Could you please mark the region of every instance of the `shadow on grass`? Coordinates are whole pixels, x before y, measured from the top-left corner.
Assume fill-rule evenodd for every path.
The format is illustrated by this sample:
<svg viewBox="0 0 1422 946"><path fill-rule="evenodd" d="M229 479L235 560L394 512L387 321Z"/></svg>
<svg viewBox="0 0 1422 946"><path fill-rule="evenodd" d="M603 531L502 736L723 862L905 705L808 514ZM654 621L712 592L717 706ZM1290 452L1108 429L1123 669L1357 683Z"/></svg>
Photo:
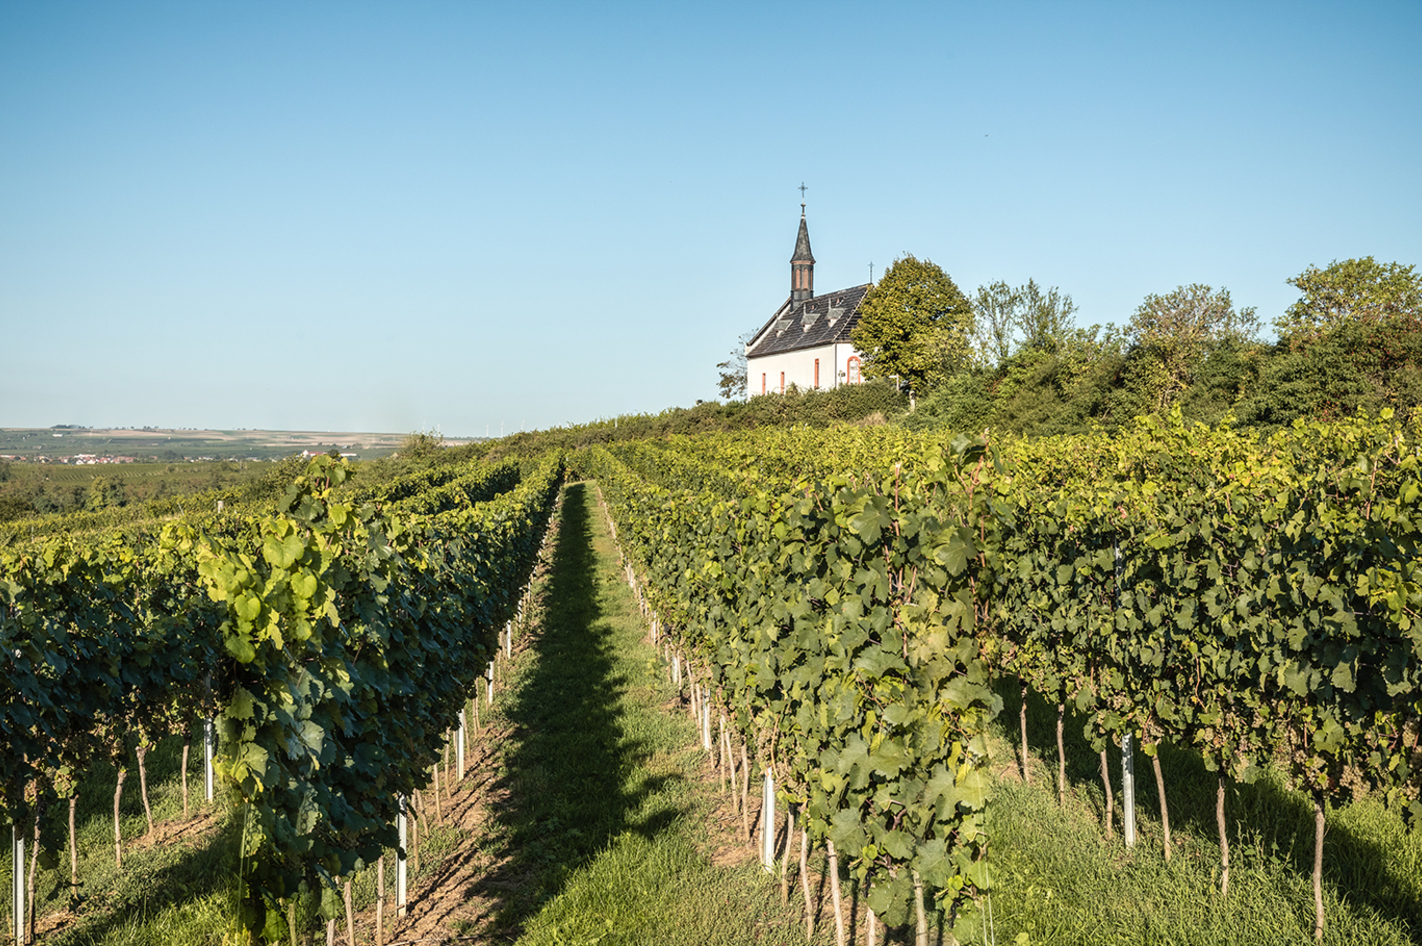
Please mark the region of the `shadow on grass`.
<svg viewBox="0 0 1422 946"><path fill-rule="evenodd" d="M503 711L513 725L503 781L510 790L510 803L495 814L507 843L507 859L474 887L498 901L496 921L512 938L538 909L562 890L569 877L626 831L651 837L668 827L683 812L663 805L643 817L637 810L673 777L648 774L640 764L653 749L627 733L625 700L630 681L616 666L614 637L621 616L608 613L597 592L598 556L593 546L596 499L589 485L573 484L566 491L550 579L544 592L547 605L533 663Z"/></svg>
<svg viewBox="0 0 1422 946"><path fill-rule="evenodd" d="M60 927L43 938L43 942L64 946L107 942L119 929L132 925L136 917L151 918L170 908L223 894L229 901L221 911L223 916L235 916L238 880L236 873L241 827L240 818L226 818L217 832L193 845L155 845L125 853L123 870L104 877L99 888L77 916L67 916ZM49 873L55 883L67 883L67 875L61 878Z"/></svg>
<svg viewBox="0 0 1422 946"><path fill-rule="evenodd" d="M148 837L139 780L130 745L130 767L120 812L123 833L124 869L114 866L113 797L118 772L110 762L100 759L86 769L81 778L76 816L79 881L77 902L71 889L67 799L52 799L45 810L45 851L56 860L47 868L41 865L35 883L37 924L45 941L65 944L103 941L116 928L133 923L133 916L154 914L193 899L226 892L234 883L238 841L221 808L214 809L202 802L201 759L189 767L191 818L183 818L181 800L181 735L164 738L148 757L148 779L156 832Z"/></svg>
<svg viewBox="0 0 1422 946"><path fill-rule="evenodd" d="M1325 885L1332 886L1339 899L1398 923L1413 939L1422 941L1422 894L1416 874L1408 874L1393 850L1339 818L1340 808L1329 809L1323 868ZM1240 864L1248 860L1273 861L1306 880L1312 875L1314 814L1311 802L1304 794L1286 789L1276 778L1264 777L1253 783L1231 782L1226 790L1226 811L1233 863ZM1217 773L1208 770L1198 752L1165 745L1159 749L1173 832L1185 830L1214 844L1217 835L1215 816ZM1085 737L1086 719L1068 707L1063 734L1069 783L1085 790L1099 816L1103 808L1099 758ZM1047 764L1049 784L1055 785L1057 708L1032 691L1027 696L1029 749ZM1157 789L1148 756L1138 750L1135 756L1137 817L1159 820ZM1019 685L1015 679L998 682L997 690L1005 702L999 721L1015 748L1019 744L1018 713L1021 703ZM1108 748L1119 838L1122 753L1118 744ZM1373 828L1398 815L1370 812L1368 816Z"/></svg>

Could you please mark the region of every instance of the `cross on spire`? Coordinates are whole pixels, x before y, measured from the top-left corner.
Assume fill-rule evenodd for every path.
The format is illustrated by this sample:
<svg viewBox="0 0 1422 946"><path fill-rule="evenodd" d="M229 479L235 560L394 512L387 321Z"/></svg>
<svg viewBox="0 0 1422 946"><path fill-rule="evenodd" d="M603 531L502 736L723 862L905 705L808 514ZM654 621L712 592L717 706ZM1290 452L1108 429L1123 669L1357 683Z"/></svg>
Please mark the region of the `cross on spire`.
<svg viewBox="0 0 1422 946"><path fill-rule="evenodd" d="M807 189L806 185L804 185L802 180L802 184L798 188L802 194L802 211L805 206L805 192Z"/></svg>

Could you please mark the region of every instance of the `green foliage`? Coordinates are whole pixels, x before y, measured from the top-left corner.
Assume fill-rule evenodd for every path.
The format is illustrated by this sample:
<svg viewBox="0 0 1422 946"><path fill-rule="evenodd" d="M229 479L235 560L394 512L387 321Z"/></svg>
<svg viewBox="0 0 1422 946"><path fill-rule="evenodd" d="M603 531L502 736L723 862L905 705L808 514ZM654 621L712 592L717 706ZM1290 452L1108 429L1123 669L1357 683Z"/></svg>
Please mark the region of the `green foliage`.
<svg viewBox="0 0 1422 946"><path fill-rule="evenodd" d="M0 523L35 515L35 509L27 499L17 494L11 493L0 493Z"/></svg>
<svg viewBox="0 0 1422 946"><path fill-rule="evenodd" d="M1414 266L1396 263L1380 264L1370 257L1335 261L1323 270L1311 265L1298 276L1287 280L1303 294L1276 322L1282 335L1305 341L1321 332L1349 322L1376 323L1398 318L1422 322L1422 274L1417 273Z"/></svg>
<svg viewBox="0 0 1422 946"><path fill-rule="evenodd" d="M791 426L825 427L849 424L875 424L901 416L909 407L908 398L890 382L879 381L819 390L792 389L784 395L759 396L724 404L709 402L690 408L670 408L657 414L625 415L612 419L508 436L494 443L487 452L490 460L537 456L550 449L572 451L586 446L667 437Z"/></svg>
<svg viewBox="0 0 1422 946"><path fill-rule="evenodd" d="M908 253L894 262L865 297L850 341L865 355L864 377L881 378L896 376L905 380L915 392L928 392L969 362L973 314L972 305L942 268L925 259L921 261Z"/></svg>
<svg viewBox="0 0 1422 946"><path fill-rule="evenodd" d="M1206 356L1220 344L1250 342L1258 329L1254 308L1234 309L1228 290L1213 291L1209 286L1193 284L1180 287L1165 296L1148 295L1134 314L1125 334L1135 352L1143 359L1141 377L1153 397L1153 409L1165 411L1193 382L1196 369Z"/></svg>
<svg viewBox="0 0 1422 946"><path fill-rule="evenodd" d="M427 459L444 448L444 440L443 435L424 431L418 431L408 434L401 444L398 452L402 456L413 459L420 460Z"/></svg>
<svg viewBox="0 0 1422 946"><path fill-rule="evenodd" d="M1001 281L979 288L974 299L974 340L976 360L980 368L992 369L1002 365L1021 347L1051 353L1066 344L1072 333L1072 316L1078 308L1069 295L1062 294L1056 287L1043 291L1032 279L1025 286L1014 288Z"/></svg>
<svg viewBox="0 0 1422 946"><path fill-rule="evenodd" d="M1046 441L1015 447L1005 458L1016 474L1004 493L1003 554L1017 563L995 602L1004 668L1025 680L1051 702L1073 704L1087 715L1094 742L1122 732L1199 750L1207 766L1240 777L1273 759L1305 790L1338 797L1378 788L1416 800L1419 787L1416 704L1422 691L1422 658L1411 638L1422 604L1414 550L1422 546L1422 523L1410 510L1422 492L1422 460L1389 417L1330 425L1299 425L1262 443L1254 434L1182 424L1178 413L1168 421L1145 420L1126 435Z"/></svg>
<svg viewBox="0 0 1422 946"><path fill-rule="evenodd" d="M744 399L748 391L746 387L747 373L746 346L754 336L755 332L748 332L741 336L724 361L717 364L718 374L718 389L720 397L724 399Z"/></svg>
<svg viewBox="0 0 1422 946"><path fill-rule="evenodd" d="M478 468L417 496L390 503L398 512L340 502L336 493L351 472L345 462L319 456L289 485L274 514L205 514L167 523L160 532L61 537L0 553L0 652L16 655L0 685L0 723L6 763L1 784L7 813L23 821L28 812L25 789L34 780L53 791L49 773L73 768L97 750L120 754L130 727L141 741L219 706L220 771L247 805L243 841L243 923L262 932L284 897L326 889L392 844L395 797L423 786L443 738L495 648L496 631L510 618L537 551L562 473L559 457L550 454L520 479L515 468ZM482 504L500 486L512 488Z"/></svg>
<svg viewBox="0 0 1422 946"><path fill-rule="evenodd" d="M1030 279L1027 285L1018 290L1022 303L1023 311L1019 318L1024 347L1053 352L1066 343L1072 331L1072 317L1078 308L1069 295L1063 294L1055 287L1044 291Z"/></svg>
<svg viewBox="0 0 1422 946"><path fill-rule="evenodd" d="M1238 408L1240 422L1268 427L1290 424L1297 419L1340 419L1364 410L1374 414L1388 407L1407 413L1422 404L1422 319L1400 316L1378 320L1345 319L1307 334L1296 334L1283 339L1260 360L1258 383L1252 387Z"/></svg>
<svg viewBox="0 0 1422 946"><path fill-rule="evenodd" d="M111 480L105 477L96 477L90 484L87 491L84 508L91 512L97 512L108 508L126 505L126 499L122 481Z"/></svg>
<svg viewBox="0 0 1422 946"><path fill-rule="evenodd" d="M996 368L1012 356L1015 346L1020 298L1019 293L1002 280L985 287L979 287L973 300L974 314L974 328L973 337L977 366L989 369Z"/></svg>
<svg viewBox="0 0 1422 946"><path fill-rule="evenodd" d="M672 457L635 449L595 450L584 461L602 485L622 541L668 630L720 688L749 744L774 761L784 796L802 807L812 833L833 840L858 879L871 881L871 904L890 924L908 919L915 871L948 909L986 889L984 811L987 793L983 730L997 707L974 632L979 589L991 569L990 467L980 447L962 439L948 452L913 468L853 465L855 437L826 438L808 431L682 445L691 456ZM747 453L772 463L759 477L738 475ZM808 479L820 465L861 470L859 476ZM831 452L807 456L791 444L816 441ZM697 458L711 454L713 469L697 475Z"/></svg>
<svg viewBox="0 0 1422 946"><path fill-rule="evenodd" d="M910 864L926 874L943 838L954 872L933 874L944 903L981 887L972 866L983 823L973 820L975 796L940 781L918 734L921 706L940 706L944 745L972 745L970 733L995 703L952 702L988 666L1081 713L1089 742L1099 748L1127 733L1198 752L1207 769L1248 781L1270 763L1312 797L1341 802L1373 793L1422 814L1422 649L1415 643L1422 616L1422 451L1391 417L1298 425L1265 441L1252 432L1185 424L1179 411L1111 433L1003 444L992 464L971 469L943 459L964 454L965 441L885 429L850 432L784 431L617 449L584 461L603 484L624 544L667 631L721 687L749 742L772 754L813 827L852 857L855 875L874 877L875 907L900 917L905 890L891 882ZM922 796L903 795L910 783L956 801L962 828L918 814ZM924 645L959 664L917 665L914 657ZM888 803L907 833L885 826Z"/></svg>
<svg viewBox="0 0 1422 946"><path fill-rule="evenodd" d="M995 370L961 371L919 404L916 411L904 420L905 425L918 430L938 429L983 431L989 429L1034 436L1067 434L1087 431L1094 426L1114 426L1150 409L1133 399L1133 392L1121 383L1127 367L1117 335L1096 328L1070 330L1055 351L1023 347Z"/></svg>

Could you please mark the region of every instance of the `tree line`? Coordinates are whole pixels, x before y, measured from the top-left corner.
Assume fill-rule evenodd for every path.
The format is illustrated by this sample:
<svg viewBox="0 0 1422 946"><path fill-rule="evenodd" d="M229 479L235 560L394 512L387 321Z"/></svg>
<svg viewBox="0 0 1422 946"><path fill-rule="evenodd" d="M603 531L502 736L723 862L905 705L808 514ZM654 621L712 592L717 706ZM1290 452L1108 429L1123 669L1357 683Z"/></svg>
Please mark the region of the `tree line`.
<svg viewBox="0 0 1422 946"><path fill-rule="evenodd" d="M1125 326L1076 326L1077 304L1060 288L994 282L968 295L934 262L907 254L896 260L865 298L851 340L865 356L864 378L896 378L919 399L905 423L916 427L991 428L1029 435L1073 434L1097 427L1118 428L1139 416L1178 408L1186 419L1212 423L1232 414L1237 424L1273 428L1304 418L1331 419L1391 407L1405 411L1422 404L1422 277L1413 266L1366 257L1310 267L1288 281L1301 297L1272 322L1278 338L1269 340L1255 308L1236 306L1228 290L1196 283L1144 298ZM722 395L731 396L725 385L729 363L722 363Z"/></svg>

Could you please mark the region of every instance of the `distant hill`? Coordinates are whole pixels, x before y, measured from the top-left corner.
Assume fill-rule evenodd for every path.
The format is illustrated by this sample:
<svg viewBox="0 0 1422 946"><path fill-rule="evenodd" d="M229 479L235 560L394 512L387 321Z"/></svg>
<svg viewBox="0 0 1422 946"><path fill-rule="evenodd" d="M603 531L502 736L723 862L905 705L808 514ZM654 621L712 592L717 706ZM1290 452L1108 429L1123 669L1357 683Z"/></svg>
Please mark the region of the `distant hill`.
<svg viewBox="0 0 1422 946"><path fill-rule="evenodd" d="M0 428L0 456L31 462L44 458L50 462L103 461L185 461L246 459L269 460L309 451L315 454L335 449L365 459L384 457L397 449L408 433L397 433L304 431L86 428L62 425L50 428ZM444 441L453 447L482 438L457 438Z"/></svg>

